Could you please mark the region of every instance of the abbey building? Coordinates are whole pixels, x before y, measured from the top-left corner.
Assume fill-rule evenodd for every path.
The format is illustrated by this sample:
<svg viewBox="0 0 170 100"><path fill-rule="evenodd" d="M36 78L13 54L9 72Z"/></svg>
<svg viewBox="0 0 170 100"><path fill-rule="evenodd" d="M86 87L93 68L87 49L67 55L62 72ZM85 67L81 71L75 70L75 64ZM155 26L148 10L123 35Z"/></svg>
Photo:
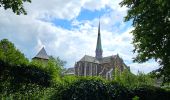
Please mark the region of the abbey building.
<svg viewBox="0 0 170 100"><path fill-rule="evenodd" d="M98 30L97 45L96 43L95 57L87 55L83 55L85 56L83 57L77 62L76 61L74 69L75 71L75 75L82 76L101 76L107 79L112 79L113 77L113 73L116 68L117 68L119 72L121 72L125 69L129 69L129 67L127 67L122 58L121 59L117 53L117 55L113 55L105 57L103 57L102 43L101 41L100 24L99 22Z"/></svg>

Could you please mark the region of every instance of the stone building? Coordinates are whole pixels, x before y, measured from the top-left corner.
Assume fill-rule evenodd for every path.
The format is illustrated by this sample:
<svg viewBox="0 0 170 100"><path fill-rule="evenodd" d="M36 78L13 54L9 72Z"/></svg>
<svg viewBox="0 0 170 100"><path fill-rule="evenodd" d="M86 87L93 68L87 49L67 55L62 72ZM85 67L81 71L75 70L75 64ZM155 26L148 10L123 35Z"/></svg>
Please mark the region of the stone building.
<svg viewBox="0 0 170 100"><path fill-rule="evenodd" d="M103 53L101 39L100 27L100 23L99 22L98 31L97 44L96 46L95 57L94 57L87 55L86 55L79 60L79 61L75 63L75 75L82 76L101 76L107 79L112 79L113 77L112 78L112 74L114 71L116 67L120 73L121 72L125 69L129 69L129 67L127 67L122 58L120 58L118 54L116 55L112 55L107 57L103 57Z"/></svg>
<svg viewBox="0 0 170 100"><path fill-rule="evenodd" d="M45 62L48 62L49 58L49 57L46 52L44 48L44 46L33 59L32 57L32 60L37 60Z"/></svg>

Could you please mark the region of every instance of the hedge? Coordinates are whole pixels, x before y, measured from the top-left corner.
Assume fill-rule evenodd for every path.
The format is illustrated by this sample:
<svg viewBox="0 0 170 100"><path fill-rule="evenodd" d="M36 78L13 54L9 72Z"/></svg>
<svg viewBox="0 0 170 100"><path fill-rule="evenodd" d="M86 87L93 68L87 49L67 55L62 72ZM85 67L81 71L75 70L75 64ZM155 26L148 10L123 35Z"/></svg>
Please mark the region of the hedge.
<svg viewBox="0 0 170 100"><path fill-rule="evenodd" d="M129 95L130 91L128 91L128 89L122 86L115 82L112 83L106 82L100 79L90 78L81 78L79 79L68 86L66 86L62 89L56 93L50 98L53 99L57 99L55 98L62 100L131 100L132 97L129 97L132 95Z"/></svg>
<svg viewBox="0 0 170 100"><path fill-rule="evenodd" d="M56 88L56 93L54 93L50 99L65 100L131 100L134 98L139 98L139 100L169 100L170 96L170 91L167 91L167 90L152 86L142 86L131 89L125 87L116 82L107 82L99 79L91 78L80 78L76 81L67 86L60 87L60 89L58 88Z"/></svg>

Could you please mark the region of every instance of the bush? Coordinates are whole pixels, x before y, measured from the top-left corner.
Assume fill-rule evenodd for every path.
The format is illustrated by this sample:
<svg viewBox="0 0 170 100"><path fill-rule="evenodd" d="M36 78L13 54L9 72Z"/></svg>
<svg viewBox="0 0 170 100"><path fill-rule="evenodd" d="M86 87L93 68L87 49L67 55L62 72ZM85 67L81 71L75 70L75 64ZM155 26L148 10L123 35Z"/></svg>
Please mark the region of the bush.
<svg viewBox="0 0 170 100"><path fill-rule="evenodd" d="M47 87L50 86L51 77L50 77L49 73L48 73L45 71L41 69L35 67L25 66L19 67L21 66L15 66L14 68L13 66L10 72L10 76L11 76L14 78L11 80L12 84L16 84L15 85L19 83L29 83L36 84Z"/></svg>
<svg viewBox="0 0 170 100"><path fill-rule="evenodd" d="M99 78L93 77L77 77L77 80L74 80L70 82L67 82L67 84L64 83L64 84L55 88L55 92L50 99L65 100L133 100L169 100L170 96L170 91L168 91L164 89L152 86L142 86L134 88L127 88L123 86L116 82L109 82L105 80Z"/></svg>
<svg viewBox="0 0 170 100"><path fill-rule="evenodd" d="M134 97L136 95L137 96L142 100L169 100L170 96L170 91L160 88L152 86L142 86L138 87L132 90L133 92Z"/></svg>
<svg viewBox="0 0 170 100"><path fill-rule="evenodd" d="M64 87L61 91L57 91L51 98L51 99L55 99L68 100L115 100L113 99L120 100L128 100L128 98L130 99L129 95L129 91L124 87L120 85L117 83L110 83L98 78L80 78L76 81L74 82L69 85Z"/></svg>
<svg viewBox="0 0 170 100"><path fill-rule="evenodd" d="M31 84L23 85L23 83L21 87L20 87L21 89L15 92L11 93L2 93L0 94L0 98L3 100L48 100L51 96L53 94L53 90L55 89L51 88L45 88L37 85Z"/></svg>

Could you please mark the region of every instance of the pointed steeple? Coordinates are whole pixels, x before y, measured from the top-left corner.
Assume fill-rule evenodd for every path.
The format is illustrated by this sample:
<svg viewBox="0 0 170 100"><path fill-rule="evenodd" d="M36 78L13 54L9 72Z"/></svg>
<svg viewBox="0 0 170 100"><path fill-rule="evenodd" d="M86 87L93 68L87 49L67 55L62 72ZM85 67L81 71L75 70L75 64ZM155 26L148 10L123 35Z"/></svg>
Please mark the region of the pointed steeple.
<svg viewBox="0 0 170 100"><path fill-rule="evenodd" d="M99 20L98 32L97 43L96 47L96 51L94 52L96 52L96 56L94 56L98 59L101 59L102 57L102 51L103 53L101 41L100 27L100 22Z"/></svg>
<svg viewBox="0 0 170 100"><path fill-rule="evenodd" d="M49 57L46 52L44 48L44 46L33 59L36 58L43 59L47 59L48 61Z"/></svg>

